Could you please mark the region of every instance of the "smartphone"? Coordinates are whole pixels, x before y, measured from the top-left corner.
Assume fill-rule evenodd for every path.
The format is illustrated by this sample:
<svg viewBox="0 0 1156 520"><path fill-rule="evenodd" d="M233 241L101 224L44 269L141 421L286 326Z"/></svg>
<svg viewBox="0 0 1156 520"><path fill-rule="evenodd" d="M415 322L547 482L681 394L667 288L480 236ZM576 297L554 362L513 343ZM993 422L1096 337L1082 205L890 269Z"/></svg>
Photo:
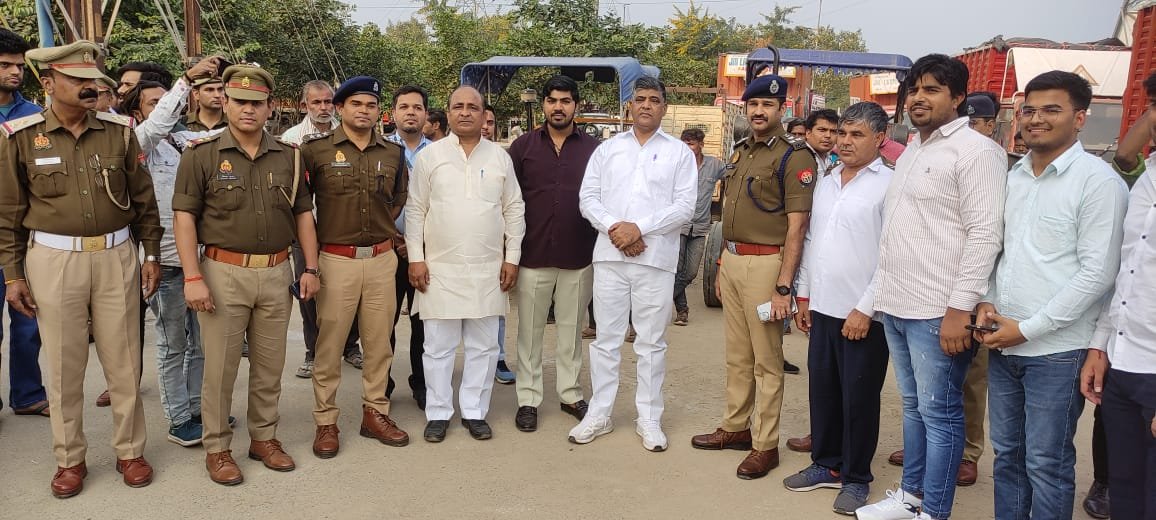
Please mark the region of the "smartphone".
<svg viewBox="0 0 1156 520"><path fill-rule="evenodd" d="M216 56L218 60L218 68L215 77L219 78L223 76L223 71L234 64L232 63L222 56Z"/></svg>
<svg viewBox="0 0 1156 520"><path fill-rule="evenodd" d="M964 327L968 330L983 332L995 332L999 330L999 325L994 323L988 326L980 326L972 324L969 324Z"/></svg>
<svg viewBox="0 0 1156 520"><path fill-rule="evenodd" d="M289 291L296 299L300 300L302 299L300 289L300 282L299 280L292 283L289 287Z"/></svg>

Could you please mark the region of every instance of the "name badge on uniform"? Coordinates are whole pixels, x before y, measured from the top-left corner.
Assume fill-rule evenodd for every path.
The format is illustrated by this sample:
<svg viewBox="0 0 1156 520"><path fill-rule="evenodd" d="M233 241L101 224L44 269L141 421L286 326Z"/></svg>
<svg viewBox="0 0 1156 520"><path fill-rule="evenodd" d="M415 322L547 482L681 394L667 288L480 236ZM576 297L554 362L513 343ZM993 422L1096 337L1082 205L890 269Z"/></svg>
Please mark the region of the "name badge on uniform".
<svg viewBox="0 0 1156 520"><path fill-rule="evenodd" d="M339 150L335 153L334 160L331 164L334 167L350 167L351 165L347 160L346 155L341 151Z"/></svg>
<svg viewBox="0 0 1156 520"><path fill-rule="evenodd" d="M736 169L736 165L739 160L741 156L741 152L735 151L732 155L728 163L724 168L731 170Z"/></svg>
<svg viewBox="0 0 1156 520"><path fill-rule="evenodd" d="M233 173L233 167L228 160L223 160L219 166L219 170L217 176L217 180L227 181L238 180L238 179Z"/></svg>
<svg viewBox="0 0 1156 520"><path fill-rule="evenodd" d="M60 157L49 157L45 158L35 158L35 166L60 165L62 162Z"/></svg>

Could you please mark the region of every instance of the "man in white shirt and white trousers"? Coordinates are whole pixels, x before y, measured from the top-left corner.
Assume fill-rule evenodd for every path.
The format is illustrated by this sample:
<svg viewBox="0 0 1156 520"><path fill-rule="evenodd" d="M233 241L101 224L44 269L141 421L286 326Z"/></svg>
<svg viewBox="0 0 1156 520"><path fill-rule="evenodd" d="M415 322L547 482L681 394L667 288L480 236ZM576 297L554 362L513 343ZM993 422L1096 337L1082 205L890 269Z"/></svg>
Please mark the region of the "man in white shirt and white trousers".
<svg viewBox="0 0 1156 520"><path fill-rule="evenodd" d="M637 355L636 428L645 449L656 452L665 450L668 444L660 423L664 407L661 389L665 373L666 328L671 319L674 278L677 266L680 228L692 218L696 203L698 170L694 155L682 141L660 130L667 108L664 85L656 78L645 76L635 81L630 109L635 123L632 129L601 144L590 159L579 194L581 212L599 232L593 256L594 274L593 297L597 336L590 346L590 370L593 392L587 416L569 432L569 441L583 445L613 430L611 416L619 382L620 351L630 320L638 334L633 346Z"/></svg>
<svg viewBox="0 0 1156 520"><path fill-rule="evenodd" d="M428 147L415 158L405 216L406 241L409 255L409 279L418 292L410 312L419 312L425 328L424 370L427 383L425 439L430 442L443 441L453 410L452 381L456 347L464 342L465 357L459 397L463 425L476 440L491 439L492 431L486 422L498 353L498 318L508 312L507 292L514 287L525 229L524 206L510 157L498 144L480 138L484 103L478 90L464 85L455 90L449 99L448 116L453 133Z"/></svg>

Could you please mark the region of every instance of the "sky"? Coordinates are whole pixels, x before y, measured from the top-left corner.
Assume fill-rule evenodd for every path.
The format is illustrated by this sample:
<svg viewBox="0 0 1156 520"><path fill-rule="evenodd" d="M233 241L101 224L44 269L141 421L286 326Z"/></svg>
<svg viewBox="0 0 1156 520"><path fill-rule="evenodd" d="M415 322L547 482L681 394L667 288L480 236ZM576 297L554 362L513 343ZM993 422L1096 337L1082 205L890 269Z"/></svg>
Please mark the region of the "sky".
<svg viewBox="0 0 1156 520"><path fill-rule="evenodd" d="M903 54L913 59L932 52L958 54L965 48L979 45L995 36L1044 38L1058 41L1081 42L1094 41L1113 36L1122 1L1118 0L697 0L695 4L704 7L712 14L750 24L761 21L760 11L771 12L774 5L801 7L791 18L792 23L811 27L820 21L838 30L862 30L869 51ZM602 0L601 10L612 10L628 22L662 26L674 15L676 6L685 11L690 2L653 0ZM382 26L392 21L406 20L416 12L422 3L412 0L345 0L355 6L354 21L358 23L372 22ZM513 0L457 0L459 5L478 6L478 10L491 13L509 10Z"/></svg>

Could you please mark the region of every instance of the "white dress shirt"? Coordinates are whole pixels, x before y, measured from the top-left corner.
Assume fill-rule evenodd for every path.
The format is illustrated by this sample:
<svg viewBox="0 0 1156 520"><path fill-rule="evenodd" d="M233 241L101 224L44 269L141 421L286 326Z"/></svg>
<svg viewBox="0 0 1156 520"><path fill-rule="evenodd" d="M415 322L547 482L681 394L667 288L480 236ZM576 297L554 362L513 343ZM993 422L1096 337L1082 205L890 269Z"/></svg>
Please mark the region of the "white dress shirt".
<svg viewBox="0 0 1156 520"><path fill-rule="evenodd" d="M1087 348L1106 295L1110 292L1118 269L1122 234L1121 227L1127 205L1127 185L1104 160L1085 151L1078 141L1035 176L1033 169L1034 151L1019 161L1008 174L1003 251L992 277L994 282L984 300L994 305L998 313L1018 321L1020 333L1027 339L1026 343L1003 350L1003 354L1035 357Z"/></svg>
<svg viewBox="0 0 1156 520"><path fill-rule="evenodd" d="M932 132L925 142L918 134L899 158L886 199L879 266L876 272L874 309L903 319L931 319L944 316L948 307L966 311L972 311L988 290L990 276L1002 246L1003 222L1007 168L1007 155L994 141L969 128L967 117L960 117Z"/></svg>
<svg viewBox="0 0 1156 520"><path fill-rule="evenodd" d="M330 129L325 131L318 129L308 115L307 113L301 122L283 132L279 138L282 141L299 146L302 144L304 137L315 134L323 133L334 129L341 123L335 118L331 120Z"/></svg>
<svg viewBox="0 0 1156 520"><path fill-rule="evenodd" d="M1091 348L1107 351L1112 368L1126 372L1142 374L1156 374L1156 309L1156 177L1156 152L1146 160L1146 172L1136 182L1131 191L1128 210L1124 221L1120 268L1117 276L1115 293L1099 317L1096 330L1090 343Z"/></svg>
<svg viewBox="0 0 1156 520"><path fill-rule="evenodd" d="M844 186L841 179L845 166L840 164L829 174L820 178L814 190L810 222L803 249L803 257L796 280L797 296L810 299L810 310L843 320L855 309L872 317L874 292L870 286L878 263L885 197L894 171L885 166L879 157L863 168Z"/></svg>
<svg viewBox="0 0 1156 520"><path fill-rule="evenodd" d="M641 146L632 130L617 135L598 146L589 160L579 194L581 213L599 232L593 255L593 262L624 262L640 264L676 273L680 246L680 229L693 217L697 194L698 168L696 159L686 144L659 129ZM628 257L613 245L608 234L609 228L619 222L633 222L638 226L647 247L640 256Z"/></svg>
<svg viewBox="0 0 1156 520"><path fill-rule="evenodd" d="M457 136L451 133L445 138L428 146L415 157L405 212L406 224L405 234L410 262L427 262L431 281L426 292L416 292L414 306L424 319L471 319L505 315L508 308L508 297L500 288L500 272L503 262L516 265L520 262L521 244L525 231L524 206L510 156L498 145L483 138L467 157Z"/></svg>

